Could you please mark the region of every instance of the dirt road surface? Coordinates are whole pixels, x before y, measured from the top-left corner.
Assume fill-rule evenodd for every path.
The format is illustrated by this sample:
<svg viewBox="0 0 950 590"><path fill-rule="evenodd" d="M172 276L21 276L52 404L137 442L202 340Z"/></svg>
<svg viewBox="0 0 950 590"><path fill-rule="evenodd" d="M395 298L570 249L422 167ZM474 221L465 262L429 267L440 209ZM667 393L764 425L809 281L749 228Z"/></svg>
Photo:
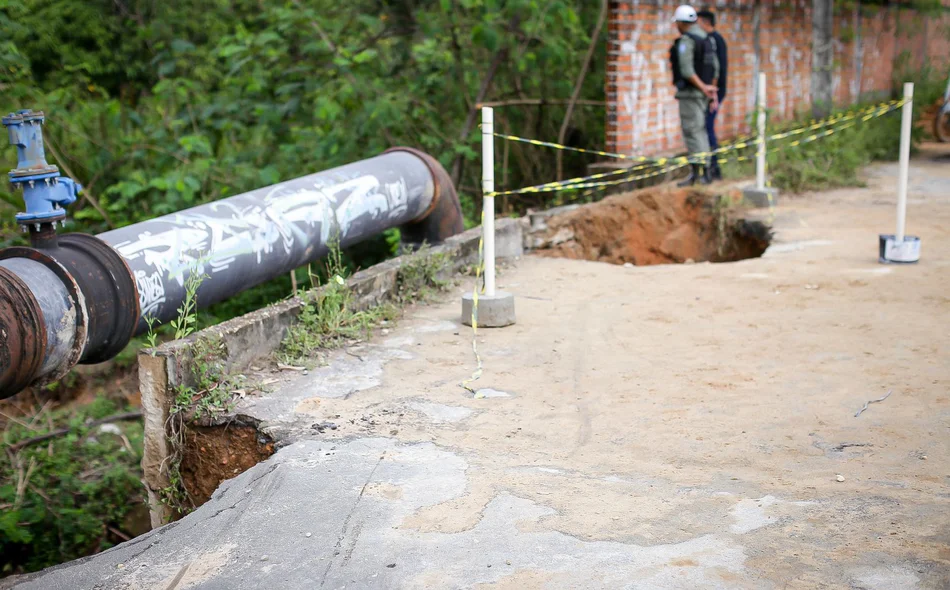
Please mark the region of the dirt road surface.
<svg viewBox="0 0 950 590"><path fill-rule="evenodd" d="M485 365L475 399L458 385L474 371L471 330L459 324L459 286L440 303L412 309L409 318L371 342L334 354L330 365L290 377L268 397L245 399L238 411L258 418L282 448L272 457L222 486L207 504L185 519L84 562L49 571L22 584L21 588L566 588L934 589L950 587L950 162L928 151L912 164L908 232L923 237L923 261L910 267L878 264L877 234L894 231L896 164L871 167L867 187L783 199L774 216L777 237L763 258L730 263L636 267L528 256L500 273L499 286L516 294L518 324L505 329L479 331L478 346Z"/></svg>

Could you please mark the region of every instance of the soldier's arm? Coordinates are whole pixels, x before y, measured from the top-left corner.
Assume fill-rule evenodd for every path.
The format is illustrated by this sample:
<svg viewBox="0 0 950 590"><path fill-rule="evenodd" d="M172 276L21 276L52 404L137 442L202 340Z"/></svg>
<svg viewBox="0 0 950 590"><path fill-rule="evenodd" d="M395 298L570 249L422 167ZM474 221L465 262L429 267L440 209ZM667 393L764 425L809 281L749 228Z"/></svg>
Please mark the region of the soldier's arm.
<svg viewBox="0 0 950 590"><path fill-rule="evenodd" d="M707 92L706 95L711 101L709 107L711 112L715 111L719 109L718 90L719 79L721 71L717 54L714 50L709 57L708 55L706 59L711 59L711 64L713 68L714 75L710 86L711 92ZM713 47L715 48L715 39Z"/></svg>
<svg viewBox="0 0 950 590"><path fill-rule="evenodd" d="M677 50L679 54L679 63L680 73L683 79L690 81L697 76L693 63L694 61L695 43L691 37L683 35L677 43Z"/></svg>

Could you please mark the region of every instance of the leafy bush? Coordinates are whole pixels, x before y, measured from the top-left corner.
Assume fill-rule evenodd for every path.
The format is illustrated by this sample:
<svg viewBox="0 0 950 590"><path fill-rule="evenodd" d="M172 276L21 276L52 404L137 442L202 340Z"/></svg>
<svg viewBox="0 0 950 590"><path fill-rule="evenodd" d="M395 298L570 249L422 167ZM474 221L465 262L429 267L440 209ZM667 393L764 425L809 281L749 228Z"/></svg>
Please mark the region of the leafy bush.
<svg viewBox="0 0 950 590"><path fill-rule="evenodd" d="M145 490L140 481L143 431L140 421L130 421L97 428L87 428L86 422L107 417L121 411L115 403L100 396L92 403L74 411L66 410L50 413L42 410L37 416L8 421L3 440L8 460L0 462L0 575L33 571L105 549L122 540L125 519L137 505L145 502ZM69 434L19 448L16 443L65 427L71 428Z"/></svg>
<svg viewBox="0 0 950 590"><path fill-rule="evenodd" d="M47 112L50 159L70 169L99 201L112 224L124 225L315 171L374 156L394 144L412 145L436 154L465 187L477 187L478 129L466 121L493 60L498 63L491 80L492 95L558 99L569 96L599 10L599 2L557 2L540 12L525 0L501 3L478 0L424 3L316 0L269 3L210 0L189 3L95 0L78 4L73 0L28 0L21 3L0 3L0 101L7 109L31 107ZM564 105L507 108L497 114L500 129L556 137L565 112ZM514 146L507 180L513 187L553 175L553 163L529 146ZM603 113L585 107L577 109L573 119L588 148L603 142ZM581 98L603 100L603 55L593 63ZM79 226L86 231L104 230L110 222L85 203L74 213ZM478 199L466 190L465 211L475 213ZM561 71L565 76L530 76L536 71ZM13 150L4 150L3 161L13 164ZM13 213L12 207L0 213L7 220Z"/></svg>
<svg viewBox="0 0 950 590"><path fill-rule="evenodd" d="M798 192L862 185L858 175L860 169L875 160L892 160L898 157L898 141L900 130L900 114L890 113L881 117L836 132L827 137L805 144L780 150L769 155L767 159L773 185L785 191Z"/></svg>
<svg viewBox="0 0 950 590"><path fill-rule="evenodd" d="M770 142L767 159L768 173L773 186L792 193L862 185L858 175L861 168L877 160L898 160L901 123L900 109L881 116L846 127L848 121L789 138ZM900 80L916 80L914 122L918 121L924 107L938 85L934 77L934 70L927 68L919 72L895 74L895 84ZM740 162L730 161L722 167L727 177L738 177L754 175L754 147L740 152L749 159ZM810 115L803 114L792 121L768 125L768 134L804 127L812 122ZM834 133L793 147L790 142L803 139L812 133L820 134L828 129L835 129ZM876 101L849 106L845 109L838 109L834 114L869 108L880 103ZM913 147L925 138L925 131L915 124L912 134ZM895 88L895 97L900 95Z"/></svg>

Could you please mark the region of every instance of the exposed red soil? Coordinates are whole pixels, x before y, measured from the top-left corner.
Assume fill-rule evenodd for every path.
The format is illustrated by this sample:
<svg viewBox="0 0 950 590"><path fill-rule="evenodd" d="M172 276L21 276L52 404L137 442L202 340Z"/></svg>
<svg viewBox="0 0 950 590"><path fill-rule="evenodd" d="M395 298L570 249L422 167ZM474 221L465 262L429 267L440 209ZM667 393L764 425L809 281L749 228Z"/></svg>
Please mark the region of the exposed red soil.
<svg viewBox="0 0 950 590"><path fill-rule="evenodd" d="M196 507L207 501L222 482L236 476L271 456L275 451L273 442L260 433L255 426L232 424L218 426L204 426L190 425L185 428L184 445L180 470L185 488L191 500Z"/></svg>
<svg viewBox="0 0 950 590"><path fill-rule="evenodd" d="M539 255L606 262L616 264L650 265L694 261L726 262L761 256L769 244L770 234L767 225L738 218L734 209L716 205L720 198L700 190L665 187L654 187L611 197L547 219L545 229L534 232L532 236Z"/></svg>

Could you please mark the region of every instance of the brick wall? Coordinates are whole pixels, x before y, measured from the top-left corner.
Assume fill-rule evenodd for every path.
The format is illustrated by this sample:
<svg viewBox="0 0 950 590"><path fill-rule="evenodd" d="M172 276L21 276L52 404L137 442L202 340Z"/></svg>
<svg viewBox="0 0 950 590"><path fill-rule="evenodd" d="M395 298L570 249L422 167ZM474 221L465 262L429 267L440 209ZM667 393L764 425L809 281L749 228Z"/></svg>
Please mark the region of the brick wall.
<svg viewBox="0 0 950 590"><path fill-rule="evenodd" d="M611 0L608 25L607 106L606 151L646 155L671 153L684 150L668 60L670 44L678 36L671 19L679 0ZM748 116L754 108L755 82L760 71L768 75L767 102L775 117L790 118L810 105L812 51L811 0L717 0L717 27L729 45L729 69L728 94L716 125L720 136L726 138L749 132ZM840 104L851 104L863 96L890 92L896 57L906 50L911 56L913 65L920 67L928 58L945 64L950 53L950 15L924 17L911 10L865 6L835 15L834 71L834 99Z"/></svg>

